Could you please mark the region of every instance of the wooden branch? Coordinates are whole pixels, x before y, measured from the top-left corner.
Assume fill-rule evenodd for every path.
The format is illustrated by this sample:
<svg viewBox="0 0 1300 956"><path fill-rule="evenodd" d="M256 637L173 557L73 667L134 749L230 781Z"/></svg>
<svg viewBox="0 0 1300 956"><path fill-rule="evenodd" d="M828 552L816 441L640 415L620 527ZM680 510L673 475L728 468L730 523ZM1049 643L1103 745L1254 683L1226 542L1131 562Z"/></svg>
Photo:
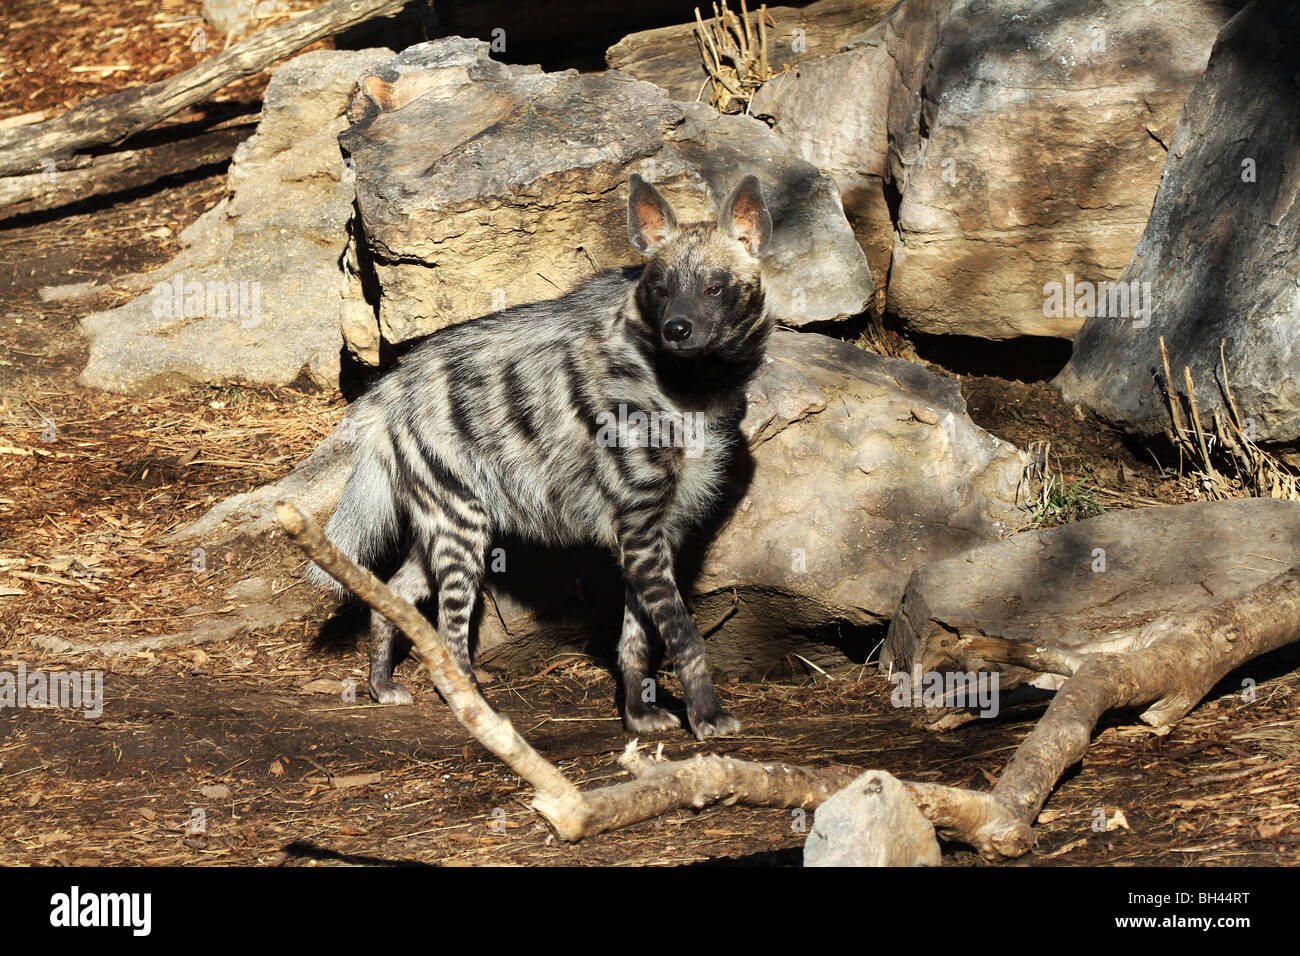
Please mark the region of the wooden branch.
<svg viewBox="0 0 1300 956"><path fill-rule="evenodd" d="M1188 713L1223 676L1252 659L1296 640L1300 633L1300 567L1293 567L1246 595L1189 613L1169 615L1145 626L1145 648L1131 653L1092 655L1057 692L1051 706L1013 757L994 792L1005 794L1028 815L1036 815L1061 774L1084 755L1096 722L1106 710L1150 704L1141 718L1156 726L1168 725Z"/></svg>
<svg viewBox="0 0 1300 956"><path fill-rule="evenodd" d="M31 212L62 206L95 196L135 188L168 176L216 163L228 161L238 144L247 138L255 128L252 123L199 133L183 140L135 150L124 150L92 157L84 154L71 162L72 169L61 169L53 179L41 173L0 177L0 219ZM8 208L19 203L27 204L20 209Z"/></svg>
<svg viewBox="0 0 1300 956"><path fill-rule="evenodd" d="M973 654L988 662L1023 667L1039 672L1070 676L1075 673L1087 656L1064 649L1047 646L1037 646L992 635L964 631L960 633L956 649Z"/></svg>
<svg viewBox="0 0 1300 956"><path fill-rule="evenodd" d="M132 134L141 132L240 78L259 73L269 65L313 43L371 19L399 12L409 0L330 0L318 8L279 25L255 33L213 57L173 77L154 83L83 102L65 114L38 124L0 131L0 176L40 171L44 162L64 160L74 152L87 147L119 143Z"/></svg>
<svg viewBox="0 0 1300 956"><path fill-rule="evenodd" d="M538 791L535 799L547 807L543 811L565 839L577 839L569 834L585 829L585 807L577 788L553 765L546 761L515 731L509 720L497 714L482 696L474 682L455 665L433 626L417 609L364 568L360 568L330 543L307 513L284 501L274 505L278 520L294 542L323 569L376 611L382 614L411 639L437 687L461 724L478 740Z"/></svg>
<svg viewBox="0 0 1300 956"><path fill-rule="evenodd" d="M632 740L618 762L634 776L634 780L582 793L588 812L581 838L640 822L683 807L701 808L714 803L813 809L858 776L860 771L829 771L778 763L759 763L716 755L700 755L685 761L651 761L641 754Z"/></svg>

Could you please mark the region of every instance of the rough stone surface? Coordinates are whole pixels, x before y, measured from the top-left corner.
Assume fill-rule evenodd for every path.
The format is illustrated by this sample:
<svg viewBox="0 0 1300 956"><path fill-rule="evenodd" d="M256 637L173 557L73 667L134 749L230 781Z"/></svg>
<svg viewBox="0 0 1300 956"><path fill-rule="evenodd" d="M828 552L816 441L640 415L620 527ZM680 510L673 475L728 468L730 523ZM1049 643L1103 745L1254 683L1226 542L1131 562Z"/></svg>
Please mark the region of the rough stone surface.
<svg viewBox="0 0 1300 956"><path fill-rule="evenodd" d="M1225 5L1198 0L1164 3L1124 0L1102 5L1051 0L904 0L868 31L846 41L847 50L800 61L791 74L760 89L750 110L774 120L774 132L837 182L850 220L879 282L888 276L887 308L917 331L1006 339L1024 335L1072 337L1085 317L1074 313L1044 315L1046 285L1070 276L1094 284L1114 279L1129 258L1151 208L1168 142L1184 99L1205 65L1214 33L1232 11Z"/></svg>
<svg viewBox="0 0 1300 956"><path fill-rule="evenodd" d="M937 866L941 864L941 854L933 826L917 808L903 783L885 771L868 771L818 806L814 815L814 822L804 845L804 867Z"/></svg>
<svg viewBox="0 0 1300 956"><path fill-rule="evenodd" d="M896 142L900 203L888 298L889 308L915 330L1002 339L1025 335L1073 337L1084 316L1045 314L1045 285L1067 278L1097 283L1115 278L1128 261L1149 214L1172 132L1187 94L1205 67L1214 35L1232 11L1227 6L1196 0L1154 3L1149 0L1117 0L1103 5L1052 0L954 1L925 64L921 121L910 128L890 126Z"/></svg>
<svg viewBox="0 0 1300 956"><path fill-rule="evenodd" d="M791 652L817 662L843 662L845 653L865 653L874 642L852 637L859 628L883 625L892 616L913 568L997 539L1024 522L1016 501L1025 455L978 428L968 419L957 383L904 361L885 358L814 333L779 332L752 387L743 428L749 446L734 467L734 491L686 551L679 574L694 599L695 620L709 637L710 661L719 672L736 677L766 674L787 666ZM506 543L504 571L491 575L478 632L479 663L509 670L532 667L562 647L586 647L607 655L618 634L623 590L615 564L606 553L545 551ZM323 518L336 501L351 465L343 428L283 481L223 503L186 531L182 539L215 540L234 532L256 533L272 527L271 507L280 498L295 499Z"/></svg>
<svg viewBox="0 0 1300 956"><path fill-rule="evenodd" d="M891 182L891 140L900 140L919 123L921 81L941 26L951 7L949 0L906 0L881 17L882 10L859 20L860 33L839 37L842 51L823 46L826 55L800 58L790 73L763 86L753 98L750 113L773 122L773 131L797 153L834 179L840 191L845 212L867 257L883 301L895 244L895 228L887 185Z"/></svg>
<svg viewBox="0 0 1300 956"><path fill-rule="evenodd" d="M1184 392L1183 369L1189 367L1202 420L1224 403L1215 371L1223 340L1229 382L1242 417L1250 420L1257 440L1295 448L1300 442L1300 170L1300 85L1292 39L1300 28L1300 9L1289 3L1253 3L1221 32L1205 74L1191 93L1174 135L1149 224L1119 281L1150 285L1152 306L1149 324L1099 317L1087 321L1076 338L1072 359L1055 382L1066 401L1082 404L1107 419L1141 434L1157 433L1170 425L1166 402L1151 372L1162 367L1159 340L1165 339L1177 391Z"/></svg>
<svg viewBox="0 0 1300 956"><path fill-rule="evenodd" d="M1190 611L1247 593L1294 564L1300 548L1300 503L1266 499L1240 499L1121 511L1046 530L1024 532L955 557L923 564L912 576L881 653L882 667L905 671L942 672L998 669L973 652L957 647L959 633L985 634L1036 645L1101 652L1133 649L1127 641L1109 635L1170 613ZM1037 687L1056 688L1064 678L1043 674L1032 681Z"/></svg>
<svg viewBox="0 0 1300 956"><path fill-rule="evenodd" d="M323 386L337 386L341 340L339 330L345 300L367 307L358 283L341 268L354 196L353 179L335 140L347 123L342 116L360 71L393 56L387 49L353 52L317 51L297 57L275 72L267 88L259 131L237 149L228 177L229 196L181 234L182 251L172 263L147 276L132 277L129 286L146 294L125 306L84 318L80 327L90 340L90 359L79 381L86 386L127 393L148 393L188 382L288 384L304 373Z"/></svg>
<svg viewBox="0 0 1300 956"><path fill-rule="evenodd" d="M761 122L744 116L720 116L706 105L673 103L660 89L621 74L551 73L493 62L483 42L451 38L415 46L363 78L342 143L356 163L360 226L380 289L379 333L389 342L399 342L503 307L555 297L597 271L640 261L626 231L627 177L637 171L655 183L675 205L682 221L707 219L745 173L753 170L763 185L776 228L766 266L773 309L788 324L805 325L859 313L870 302L873 286L867 263L844 218L835 183L792 154ZM371 346L363 341L353 348L364 359Z"/></svg>

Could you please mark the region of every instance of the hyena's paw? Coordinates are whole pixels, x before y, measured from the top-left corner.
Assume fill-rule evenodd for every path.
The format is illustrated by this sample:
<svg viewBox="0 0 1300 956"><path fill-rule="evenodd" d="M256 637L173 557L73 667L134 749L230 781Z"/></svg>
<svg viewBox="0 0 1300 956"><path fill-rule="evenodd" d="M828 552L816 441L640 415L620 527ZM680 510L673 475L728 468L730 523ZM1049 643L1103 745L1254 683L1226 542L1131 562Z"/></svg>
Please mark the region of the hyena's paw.
<svg viewBox="0 0 1300 956"><path fill-rule="evenodd" d="M392 681L372 681L369 686L371 696L376 702L386 705L407 705L413 703L413 698L409 690L402 685Z"/></svg>
<svg viewBox="0 0 1300 956"><path fill-rule="evenodd" d="M680 720L673 714L659 707L642 707L635 710L628 709L624 716L625 727L632 733L642 735L660 733L674 730L680 727Z"/></svg>
<svg viewBox="0 0 1300 956"><path fill-rule="evenodd" d="M717 737L733 735L739 733L742 727L741 722L728 711L719 709L710 714L691 720L691 727L697 739L703 740L709 737Z"/></svg>

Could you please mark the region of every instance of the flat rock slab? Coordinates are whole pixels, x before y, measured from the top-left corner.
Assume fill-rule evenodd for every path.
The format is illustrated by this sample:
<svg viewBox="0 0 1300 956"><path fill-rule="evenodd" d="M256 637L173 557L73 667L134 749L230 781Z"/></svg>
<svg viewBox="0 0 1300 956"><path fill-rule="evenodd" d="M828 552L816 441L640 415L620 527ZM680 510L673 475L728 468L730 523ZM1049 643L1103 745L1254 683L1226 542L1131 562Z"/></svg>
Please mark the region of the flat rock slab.
<svg viewBox="0 0 1300 956"><path fill-rule="evenodd" d="M1300 162L1297 158L1297 131L1300 127L1300 88L1292 39L1300 28L1300 8L1289 2L1252 3L1221 31L1205 73L1189 96L1174 134L1148 225L1118 282L1147 290L1152 310L1143 323L1101 316L1089 319L1077 335L1071 361L1054 382L1065 399L1139 434L1160 433L1170 426L1166 401L1151 372L1162 367L1160 339L1166 342L1176 392L1184 392L1183 369L1190 369L1201 419L1209 429L1211 411L1224 405L1217 374L1223 341L1228 379L1240 412L1254 440L1288 446L1292 455L1300 444L1300 274L1296 251L1300 244Z"/></svg>
<svg viewBox="0 0 1300 956"><path fill-rule="evenodd" d="M773 312L789 325L801 326L858 314L871 302L873 287L869 267L844 216L835 183L792 153L763 123L746 116L721 116L704 104L674 102L659 88L616 72L599 74L553 73L492 61L486 42L451 38L416 45L364 77L348 115L352 124L339 140L356 165L359 224L380 289L378 334L395 344L492 311L561 295L595 272L642 261L626 237L627 176L638 171L672 200L682 221L713 219L713 211L747 172L754 172L762 184L776 227L765 263ZM373 341L348 339L363 361L378 359Z"/></svg>
<svg viewBox="0 0 1300 956"><path fill-rule="evenodd" d="M982 634L1034 645L1084 652L1120 652L1132 649L1132 634L1116 634L1170 613L1196 610L1250 592L1294 564L1300 551L1300 503L1267 499L1240 499L1113 512L1085 521L1039 531L1024 532L955 557L923 565L911 577L882 651L882 667L925 673L998 669L957 644L961 634ZM1044 674L1034 685L1055 689L1064 678Z"/></svg>

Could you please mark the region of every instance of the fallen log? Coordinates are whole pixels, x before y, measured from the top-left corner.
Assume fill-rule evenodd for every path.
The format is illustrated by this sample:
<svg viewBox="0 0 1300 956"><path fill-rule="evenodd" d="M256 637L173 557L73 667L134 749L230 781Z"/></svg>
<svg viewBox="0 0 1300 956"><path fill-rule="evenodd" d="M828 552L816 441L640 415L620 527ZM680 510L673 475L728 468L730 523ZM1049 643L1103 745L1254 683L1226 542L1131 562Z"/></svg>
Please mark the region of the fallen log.
<svg viewBox="0 0 1300 956"><path fill-rule="evenodd" d="M197 133L186 139L138 149L122 150L96 156L80 155L54 177L41 173L0 177L0 219L56 208L97 196L138 188L161 179L214 164L228 162L238 144L249 137L255 128L253 123Z"/></svg>
<svg viewBox="0 0 1300 956"><path fill-rule="evenodd" d="M51 163L65 163L77 151L90 147L116 144L199 101L236 80L259 73L269 65L321 39L333 35L374 18L398 13L410 0L330 0L318 8L279 25L259 31L218 54L177 75L161 81L83 102L68 112L43 122L0 131L0 176L46 171Z"/></svg>
<svg viewBox="0 0 1300 956"><path fill-rule="evenodd" d="M1107 709L1152 704L1143 716L1156 723L1178 720L1224 675L1248 660L1300 638L1300 567L1293 567L1244 597L1234 598L1193 614L1175 613L1134 629L1135 652L1083 654L1068 658L1021 652L995 636L979 635L982 653L993 653L1001 646L1018 666L1046 665L1071 674L990 793L976 792L942 785L904 781L904 791L941 835L969 845L989 861L1022 856L1035 845L1032 823L1063 773L1084 755L1098 719ZM302 509L280 501L275 513L292 540L316 563L378 613L384 614L411 639L433 680L462 726L537 790L531 804L565 840L574 841L656 817L671 810L717 803L813 809L866 771L820 769L701 755L685 761L659 761L643 756L632 740L619 762L634 779L583 792L538 753L484 699L473 682L453 664L435 629L415 608L337 550Z"/></svg>

